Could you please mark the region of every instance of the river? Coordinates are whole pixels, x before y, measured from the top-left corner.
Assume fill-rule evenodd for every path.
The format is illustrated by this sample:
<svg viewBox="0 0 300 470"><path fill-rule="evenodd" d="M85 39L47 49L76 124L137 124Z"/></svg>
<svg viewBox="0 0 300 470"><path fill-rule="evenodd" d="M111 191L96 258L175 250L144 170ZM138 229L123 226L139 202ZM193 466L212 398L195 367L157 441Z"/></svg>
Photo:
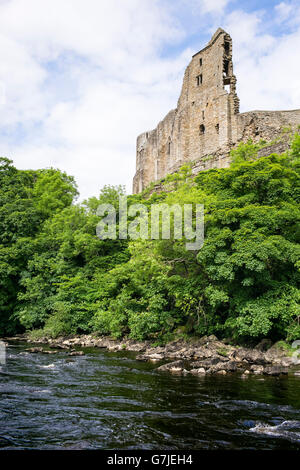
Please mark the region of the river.
<svg viewBox="0 0 300 470"><path fill-rule="evenodd" d="M243 378L237 375L196 377L192 376L176 376L155 371L157 365L136 361L134 353L124 352L112 353L99 349L85 349L86 355L70 357L64 351L51 355L27 352L28 344L11 343L7 349L7 360L5 365L0 366L0 449L237 449L300 449L300 377L294 376L279 378L255 376Z"/></svg>

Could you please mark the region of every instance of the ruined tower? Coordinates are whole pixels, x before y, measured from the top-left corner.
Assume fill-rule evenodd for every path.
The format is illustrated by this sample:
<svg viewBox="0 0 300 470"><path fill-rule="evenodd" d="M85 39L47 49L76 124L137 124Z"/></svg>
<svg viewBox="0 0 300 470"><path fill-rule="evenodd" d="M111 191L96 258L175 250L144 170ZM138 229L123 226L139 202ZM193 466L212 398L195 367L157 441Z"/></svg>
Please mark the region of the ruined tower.
<svg viewBox="0 0 300 470"><path fill-rule="evenodd" d="M133 182L133 192L138 193L147 187L150 183L164 178L167 174L175 172L187 161L192 162L194 174L205 168L229 166L229 152L233 145L252 136L254 140L275 138L283 125L300 123L300 111L281 111L239 113L239 101L236 91L236 78L233 73L232 50L232 40L229 34L219 28L205 47L193 56L185 71L181 93L175 110L170 111L154 130L146 132L138 136L136 154L136 172Z"/></svg>

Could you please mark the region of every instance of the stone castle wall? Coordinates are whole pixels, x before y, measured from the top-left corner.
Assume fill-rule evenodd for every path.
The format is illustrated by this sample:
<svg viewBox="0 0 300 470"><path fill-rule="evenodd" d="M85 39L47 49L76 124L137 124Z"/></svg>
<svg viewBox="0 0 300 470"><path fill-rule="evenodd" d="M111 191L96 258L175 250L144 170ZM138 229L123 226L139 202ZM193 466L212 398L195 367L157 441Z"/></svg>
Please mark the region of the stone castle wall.
<svg viewBox="0 0 300 470"><path fill-rule="evenodd" d="M236 93L236 78L233 73L232 52L232 41L230 36L223 30L219 28L206 47L192 57L191 61L185 71L181 93L175 110L170 111L154 130L143 133L137 138L136 171L133 182L133 193L139 193L152 182L160 180L170 173L177 171L185 162L192 161L194 173L213 167L226 167L230 164L229 150L240 141L246 141L250 138L256 141L263 139L267 141L271 141L280 136L284 127L289 127L296 129L300 122L300 110L290 111L253 111L239 114L239 100Z"/></svg>

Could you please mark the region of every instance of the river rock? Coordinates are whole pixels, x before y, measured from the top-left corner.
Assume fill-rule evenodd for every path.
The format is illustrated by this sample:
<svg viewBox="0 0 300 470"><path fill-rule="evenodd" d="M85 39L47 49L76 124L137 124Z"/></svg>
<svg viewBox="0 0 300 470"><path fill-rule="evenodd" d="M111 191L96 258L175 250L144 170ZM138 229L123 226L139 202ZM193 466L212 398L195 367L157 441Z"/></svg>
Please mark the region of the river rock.
<svg viewBox="0 0 300 470"><path fill-rule="evenodd" d="M252 365L250 369L252 373L256 374L258 375L263 373L264 371L264 367L261 365L254 365L256 364Z"/></svg>
<svg viewBox="0 0 300 470"><path fill-rule="evenodd" d="M264 339L260 341L255 347L256 350L264 352L268 350L272 345L272 341L269 339Z"/></svg>
<svg viewBox="0 0 300 470"><path fill-rule="evenodd" d="M214 335L210 335L208 336L204 336L199 339L199 344L205 344L213 342L217 342L218 340L218 338Z"/></svg>
<svg viewBox="0 0 300 470"><path fill-rule="evenodd" d="M124 343L126 348L126 350L136 352L144 352L149 344L148 342L138 342L130 340L129 340Z"/></svg>
<svg viewBox="0 0 300 470"><path fill-rule="evenodd" d="M263 375L277 376L284 375L288 374L288 369L287 367L277 366L267 366L266 368L265 366L263 373L265 374Z"/></svg>
<svg viewBox="0 0 300 470"><path fill-rule="evenodd" d="M77 338L73 339L71 344L74 345L81 345L82 341L81 342L80 338Z"/></svg>
<svg viewBox="0 0 300 470"><path fill-rule="evenodd" d="M223 361L219 361L218 363L211 366L209 370L210 370L210 373L217 373L223 370L226 372L233 372L237 371L238 367L237 363L234 361L226 361L228 362Z"/></svg>
<svg viewBox="0 0 300 470"><path fill-rule="evenodd" d="M174 373L181 372L185 372L184 361L180 360L177 361L171 362L158 367L157 370L159 371L163 371L176 372Z"/></svg>
<svg viewBox="0 0 300 470"><path fill-rule="evenodd" d="M235 359L235 360L243 362L245 360L250 364L265 365L270 364L272 363L271 359L268 359L264 353L260 351L256 350L252 350L244 348L238 348L231 353L230 357Z"/></svg>
<svg viewBox="0 0 300 470"><path fill-rule="evenodd" d="M68 353L68 356L83 356L84 354L84 352L82 351L72 351Z"/></svg>
<svg viewBox="0 0 300 470"><path fill-rule="evenodd" d="M189 371L191 373L189 374L196 375L204 375L206 374L206 370L202 367L198 368L194 368Z"/></svg>
<svg viewBox="0 0 300 470"><path fill-rule="evenodd" d="M106 348L112 344L112 341L108 338L103 337L95 339L94 344L95 347L102 348Z"/></svg>
<svg viewBox="0 0 300 470"><path fill-rule="evenodd" d="M146 361L148 360L148 356L147 355L142 353L143 354L138 354L135 359L139 361Z"/></svg>
<svg viewBox="0 0 300 470"><path fill-rule="evenodd" d="M199 338L192 338L188 341L181 338L173 341L163 346L152 346L150 341L139 342L128 338L117 340L104 336L81 335L55 338L41 338L35 341L37 343L48 344L53 351L64 350L78 346L88 346L105 348L112 352L125 350L140 353L136 356L137 360L156 362L167 360L171 362L186 361L186 366L180 366L180 370L184 371L188 369L195 371L204 369L208 373L217 373L221 371L229 372L249 370L256 374L264 374L264 368L273 366L284 370L293 364L293 357L287 357L287 348L280 342L270 347L271 343L266 339L262 341L253 349L231 345L219 340L216 336L212 335ZM46 352L41 348L29 348L27 352ZM266 369L272 375L277 375L276 369ZM177 366L173 365L176 371ZM29 336L27 341L31 341ZM28 338L24 336L23 340Z"/></svg>
<svg viewBox="0 0 300 470"><path fill-rule="evenodd" d="M107 346L108 351L112 352L116 352L121 350L123 349L121 344L112 343Z"/></svg>
<svg viewBox="0 0 300 470"><path fill-rule="evenodd" d="M281 359L279 365L281 365L283 367L288 367L292 365L293 363L294 362L292 357L288 357Z"/></svg>
<svg viewBox="0 0 300 470"><path fill-rule="evenodd" d="M282 359L287 357L287 350L282 346L281 342L276 342L265 354L266 358L272 363L277 363L277 365L280 361Z"/></svg>
<svg viewBox="0 0 300 470"><path fill-rule="evenodd" d="M180 374L187 375L188 373L189 372L185 369L180 368L182 367L174 367L170 369L169 372L175 374Z"/></svg>
<svg viewBox="0 0 300 470"><path fill-rule="evenodd" d="M218 365L228 361L227 357L226 359L222 357L212 357L203 360L199 360L191 362L191 367L194 369L196 369L200 367L206 369L212 368Z"/></svg>
<svg viewBox="0 0 300 470"><path fill-rule="evenodd" d="M51 344L48 346L52 349L60 349L64 350L69 349L68 346L62 344L56 343L58 344Z"/></svg>
<svg viewBox="0 0 300 470"><path fill-rule="evenodd" d="M49 355L58 353L60 351L54 350L47 350L42 347L32 347L27 349L27 352L36 353L48 354Z"/></svg>
<svg viewBox="0 0 300 470"><path fill-rule="evenodd" d="M242 377L245 376L243 377L248 377L250 375L250 371L247 369L245 370L244 371L242 375Z"/></svg>
<svg viewBox="0 0 300 470"><path fill-rule="evenodd" d="M205 348L199 348L194 351L194 355L193 358L199 360L203 360L209 358L211 358L215 356L215 352L214 351L204 347Z"/></svg>
<svg viewBox="0 0 300 470"><path fill-rule="evenodd" d="M41 347L31 347L33 348L28 348L27 351L33 353L38 353L43 352L43 348Z"/></svg>
<svg viewBox="0 0 300 470"><path fill-rule="evenodd" d="M223 369L227 372L234 372L238 370L239 366L239 365L236 361L230 360L230 361L223 363Z"/></svg>
<svg viewBox="0 0 300 470"><path fill-rule="evenodd" d="M148 360L151 362L158 362L164 359L166 357L163 354L155 353L154 354L148 355Z"/></svg>

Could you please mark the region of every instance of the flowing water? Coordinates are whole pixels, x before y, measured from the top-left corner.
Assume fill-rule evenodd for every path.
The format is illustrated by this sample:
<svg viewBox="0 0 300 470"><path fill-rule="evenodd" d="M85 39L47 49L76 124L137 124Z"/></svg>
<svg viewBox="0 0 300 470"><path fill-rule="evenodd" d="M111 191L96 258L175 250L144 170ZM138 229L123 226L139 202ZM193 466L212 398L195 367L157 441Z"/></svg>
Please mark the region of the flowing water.
<svg viewBox="0 0 300 470"><path fill-rule="evenodd" d="M300 377L294 376L279 378L253 376L244 379L237 375L196 377L190 376L176 376L155 371L156 365L136 361L134 353L125 352L111 353L97 349L86 349L84 356L69 357L64 351L52 355L34 354L27 351L29 345L13 343L8 347L6 365L0 366L0 448L5 449L213 449L300 449Z"/></svg>

